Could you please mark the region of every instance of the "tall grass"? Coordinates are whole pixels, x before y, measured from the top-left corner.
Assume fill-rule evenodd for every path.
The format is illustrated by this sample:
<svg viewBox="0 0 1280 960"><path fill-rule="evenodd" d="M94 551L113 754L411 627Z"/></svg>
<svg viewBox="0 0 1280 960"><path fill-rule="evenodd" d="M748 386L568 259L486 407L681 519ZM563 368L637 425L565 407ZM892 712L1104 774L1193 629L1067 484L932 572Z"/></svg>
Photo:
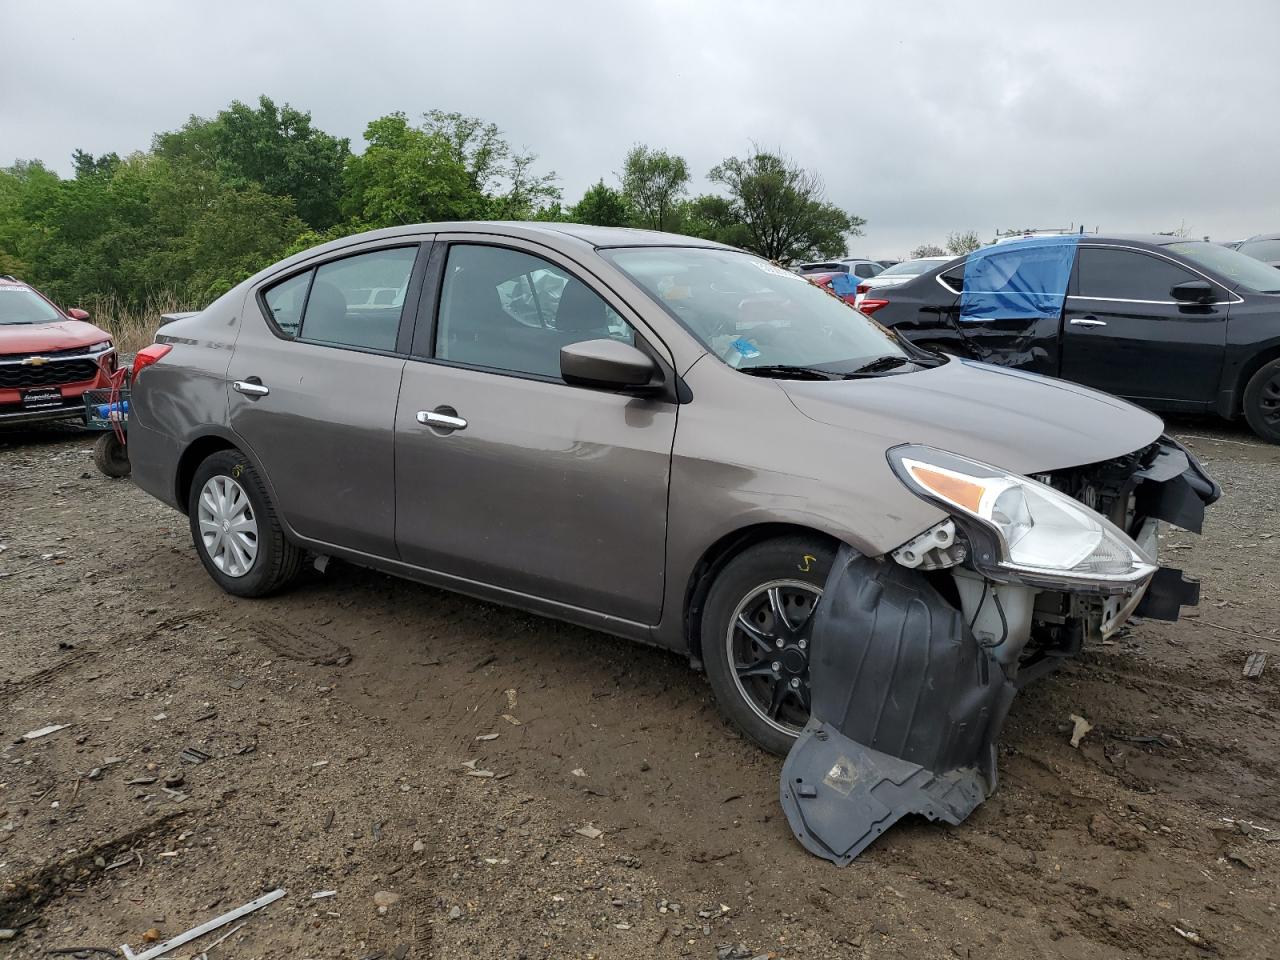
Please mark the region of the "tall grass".
<svg viewBox="0 0 1280 960"><path fill-rule="evenodd" d="M127 302L113 295L97 296L88 298L80 304L91 316L91 321L111 334L121 355L130 355L153 342L154 335L160 323L160 314L197 309L193 304L170 291L150 294L141 306Z"/></svg>

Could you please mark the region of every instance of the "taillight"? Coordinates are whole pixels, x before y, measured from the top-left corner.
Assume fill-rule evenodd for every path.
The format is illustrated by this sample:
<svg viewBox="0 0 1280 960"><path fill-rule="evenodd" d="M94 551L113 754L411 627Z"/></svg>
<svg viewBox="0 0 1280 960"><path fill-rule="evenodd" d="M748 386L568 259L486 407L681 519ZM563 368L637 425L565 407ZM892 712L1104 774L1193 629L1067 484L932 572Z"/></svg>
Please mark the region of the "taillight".
<svg viewBox="0 0 1280 960"><path fill-rule="evenodd" d="M889 301L885 299L873 299L865 296L857 309L869 316L883 307L888 305Z"/></svg>
<svg viewBox="0 0 1280 960"><path fill-rule="evenodd" d="M172 346L168 344L153 344L137 352L134 359L131 372L131 380L137 378L142 370L158 361L165 356L172 350Z"/></svg>
<svg viewBox="0 0 1280 960"><path fill-rule="evenodd" d="M869 285L864 283L865 284L860 284L856 287L855 292L857 294L865 294L871 289Z"/></svg>

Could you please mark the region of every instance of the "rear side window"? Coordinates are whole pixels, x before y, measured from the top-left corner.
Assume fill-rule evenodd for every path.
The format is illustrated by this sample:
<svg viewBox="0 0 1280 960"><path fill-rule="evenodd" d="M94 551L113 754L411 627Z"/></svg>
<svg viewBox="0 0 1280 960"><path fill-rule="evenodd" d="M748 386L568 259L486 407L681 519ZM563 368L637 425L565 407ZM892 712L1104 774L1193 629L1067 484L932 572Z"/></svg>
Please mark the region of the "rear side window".
<svg viewBox="0 0 1280 960"><path fill-rule="evenodd" d="M382 351L395 351L403 303L417 253L416 246L376 251L326 263L318 267L306 301L300 337L308 341Z"/></svg>
<svg viewBox="0 0 1280 960"><path fill-rule="evenodd" d="M1168 261L1136 251L1082 246L1079 251L1078 264L1078 295L1084 298L1173 302L1170 290L1179 283L1200 279L1188 271Z"/></svg>

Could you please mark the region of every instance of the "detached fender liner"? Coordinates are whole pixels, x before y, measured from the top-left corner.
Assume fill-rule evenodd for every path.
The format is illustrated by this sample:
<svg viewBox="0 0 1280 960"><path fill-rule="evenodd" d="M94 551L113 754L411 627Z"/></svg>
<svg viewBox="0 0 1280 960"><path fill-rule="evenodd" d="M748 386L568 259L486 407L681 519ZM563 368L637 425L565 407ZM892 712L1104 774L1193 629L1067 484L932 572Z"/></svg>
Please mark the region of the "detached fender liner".
<svg viewBox="0 0 1280 960"><path fill-rule="evenodd" d="M974 638L962 616L918 571L866 558L842 546L815 614L810 653L811 718L782 765L781 804L795 835L808 850L843 867L899 819L910 812L957 825L997 787L995 745L1017 688Z"/></svg>

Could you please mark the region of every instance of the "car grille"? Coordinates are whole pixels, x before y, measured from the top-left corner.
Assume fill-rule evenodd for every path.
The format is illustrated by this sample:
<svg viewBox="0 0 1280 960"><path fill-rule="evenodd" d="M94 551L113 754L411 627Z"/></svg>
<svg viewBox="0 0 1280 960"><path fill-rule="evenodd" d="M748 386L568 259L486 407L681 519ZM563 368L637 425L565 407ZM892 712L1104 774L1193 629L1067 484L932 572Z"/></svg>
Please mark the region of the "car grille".
<svg viewBox="0 0 1280 960"><path fill-rule="evenodd" d="M0 364L0 389L7 389L58 385L93 380L96 376L99 368L96 360L85 358L69 360L57 360L55 354L37 354L42 357L50 358L50 363L28 366L9 363ZM83 354L83 348L76 352Z"/></svg>

